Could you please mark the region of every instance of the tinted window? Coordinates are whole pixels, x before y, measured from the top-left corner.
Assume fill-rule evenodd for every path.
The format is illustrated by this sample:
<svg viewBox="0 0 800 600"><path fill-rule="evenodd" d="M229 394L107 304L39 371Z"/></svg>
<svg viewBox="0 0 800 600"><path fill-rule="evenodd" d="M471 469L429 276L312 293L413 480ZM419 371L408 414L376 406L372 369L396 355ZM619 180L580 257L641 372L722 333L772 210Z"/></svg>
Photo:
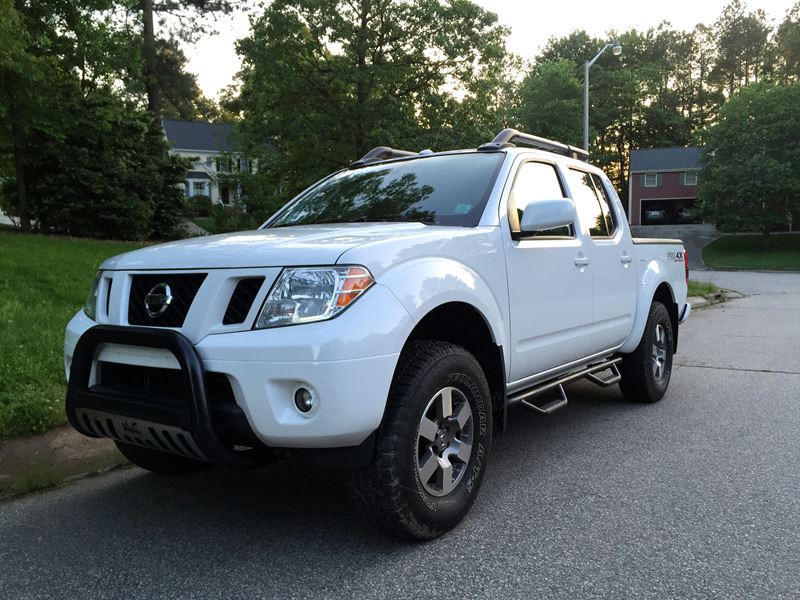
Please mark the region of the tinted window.
<svg viewBox="0 0 800 600"><path fill-rule="evenodd" d="M606 225L606 228L610 236L615 234L617 227L616 217L612 209L612 203L602 179L597 174L591 174L591 177L597 191Z"/></svg>
<svg viewBox="0 0 800 600"><path fill-rule="evenodd" d="M590 236L595 237L608 237L608 232L598 196L589 173L570 169L569 173L570 181L570 187L581 223L588 225Z"/></svg>
<svg viewBox="0 0 800 600"><path fill-rule="evenodd" d="M436 225L477 226L505 154L499 153L477 153L442 155L380 164L340 172L308 191L297 201L284 208L270 226L274 227L326 223L378 222L422 222Z"/></svg>
<svg viewBox="0 0 800 600"><path fill-rule="evenodd" d="M526 162L519 169L515 178L509 202L509 221L512 233L520 233L520 228L519 224L525 208L530 204L539 200L549 200L566 197L555 168L550 164L534 162ZM526 232L522 235L557 236L573 236L573 230L572 226L537 232Z"/></svg>

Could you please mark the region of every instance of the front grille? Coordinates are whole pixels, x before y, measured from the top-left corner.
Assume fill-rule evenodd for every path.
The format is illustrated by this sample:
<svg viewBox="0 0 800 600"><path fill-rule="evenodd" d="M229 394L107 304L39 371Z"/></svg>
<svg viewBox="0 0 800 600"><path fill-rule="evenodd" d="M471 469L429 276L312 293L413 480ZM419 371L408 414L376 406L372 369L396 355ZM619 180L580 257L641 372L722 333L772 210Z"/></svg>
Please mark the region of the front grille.
<svg viewBox="0 0 800 600"><path fill-rule="evenodd" d="M238 282L232 295L224 316L223 321L224 325L243 323L264 281L264 277L257 277L253 278L243 279Z"/></svg>
<svg viewBox="0 0 800 600"><path fill-rule="evenodd" d="M118 393L130 396L138 396L146 398L153 402L188 407L190 403L190 393L186 386L185 379L180 370L105 362L100 362L98 385Z"/></svg>
<svg viewBox="0 0 800 600"><path fill-rule="evenodd" d="M140 325L160 327L182 327L189 309L199 289L206 277L206 273L193 273L191 274L146 274L133 276L128 308L128 322L132 325ZM145 306L145 297L160 284L169 285L172 300L162 314L154 316L150 315Z"/></svg>

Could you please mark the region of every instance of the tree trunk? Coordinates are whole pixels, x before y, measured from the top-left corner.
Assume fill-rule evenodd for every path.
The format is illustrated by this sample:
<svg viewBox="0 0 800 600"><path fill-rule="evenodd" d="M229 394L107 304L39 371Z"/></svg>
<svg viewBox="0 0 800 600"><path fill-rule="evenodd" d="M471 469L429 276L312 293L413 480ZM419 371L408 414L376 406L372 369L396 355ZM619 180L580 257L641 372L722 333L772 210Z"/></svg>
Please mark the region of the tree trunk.
<svg viewBox="0 0 800 600"><path fill-rule="evenodd" d="M14 158L17 189L17 208L22 231L29 232L31 228L30 217L28 209L27 192L24 170L24 131L18 109L14 90L11 81L6 82L6 91L9 102L8 110L11 127L12 146Z"/></svg>
<svg viewBox="0 0 800 600"><path fill-rule="evenodd" d="M153 117L154 121L159 122L161 115L161 100L157 74L157 54L154 29L153 0L142 0L142 8L144 31L144 67L143 72L148 100L148 108Z"/></svg>

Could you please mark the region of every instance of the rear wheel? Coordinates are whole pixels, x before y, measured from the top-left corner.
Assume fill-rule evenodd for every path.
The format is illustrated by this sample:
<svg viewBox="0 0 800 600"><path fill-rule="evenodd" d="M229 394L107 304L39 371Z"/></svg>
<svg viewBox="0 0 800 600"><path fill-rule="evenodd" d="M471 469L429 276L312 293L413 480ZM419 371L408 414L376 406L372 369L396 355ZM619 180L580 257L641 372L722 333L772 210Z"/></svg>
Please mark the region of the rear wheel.
<svg viewBox="0 0 800 600"><path fill-rule="evenodd" d="M624 356L621 366L621 375L620 387L625 399L650 403L659 401L664 395L668 387L671 375L673 356L673 335L672 323L667 308L660 302L654 301L651 306L644 332L640 343L632 353Z"/></svg>
<svg viewBox="0 0 800 600"><path fill-rule="evenodd" d="M370 467L353 475L356 495L369 515L383 527L400 536L431 540L457 525L471 508L483 478L491 442L492 422L491 400L485 376L477 360L462 347L443 342L423 341L412 343L402 354L390 393L385 417L376 441L376 455Z"/></svg>
<svg viewBox="0 0 800 600"><path fill-rule="evenodd" d="M212 467L209 463L202 462L184 457L125 443L115 441L116 446L126 459L143 469L163 475L177 476L190 474Z"/></svg>

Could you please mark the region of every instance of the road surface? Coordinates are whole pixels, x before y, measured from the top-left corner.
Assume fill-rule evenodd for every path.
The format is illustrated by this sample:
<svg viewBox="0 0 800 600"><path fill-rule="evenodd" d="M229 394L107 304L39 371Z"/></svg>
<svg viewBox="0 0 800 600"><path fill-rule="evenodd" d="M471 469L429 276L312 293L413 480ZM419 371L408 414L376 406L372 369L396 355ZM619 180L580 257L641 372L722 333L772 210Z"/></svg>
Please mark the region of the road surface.
<svg viewBox="0 0 800 600"><path fill-rule="evenodd" d="M458 529L434 542L417 544L389 540L364 522L353 505L343 473L285 464L245 475L214 471L170 481L133 468L86 480L55 491L0 504L0 598L384 598L388 597L617 598L798 598L800 592L800 275L710 274L706 276L750 296L695 313L680 334L680 350L669 393L659 404L644 406L624 402L615 388L603 391L583 382L569 387L570 406L545 419L519 410L511 415L508 433L497 439L484 486L471 514Z"/></svg>

